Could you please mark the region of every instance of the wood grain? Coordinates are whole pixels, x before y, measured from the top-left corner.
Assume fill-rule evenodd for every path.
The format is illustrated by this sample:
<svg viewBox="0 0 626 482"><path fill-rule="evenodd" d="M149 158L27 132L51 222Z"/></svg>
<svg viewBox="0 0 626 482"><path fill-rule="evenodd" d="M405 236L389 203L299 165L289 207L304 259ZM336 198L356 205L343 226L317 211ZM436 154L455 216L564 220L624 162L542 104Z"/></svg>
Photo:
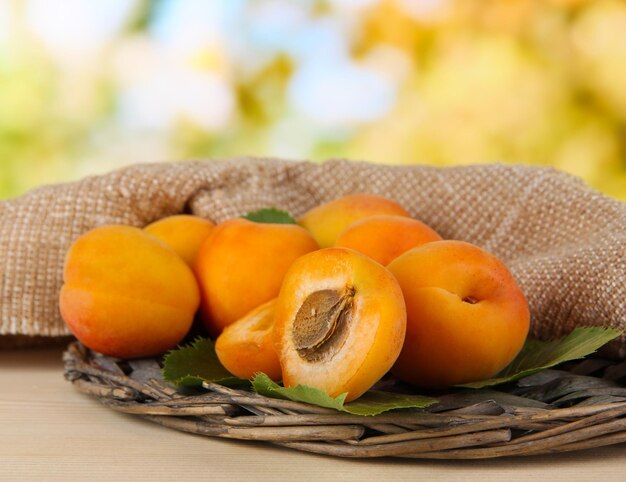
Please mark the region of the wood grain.
<svg viewBox="0 0 626 482"><path fill-rule="evenodd" d="M398 460L348 460L303 453L279 447L256 443L215 439L178 432L138 418L111 410L77 391L62 378L61 348L53 350L0 352L0 481L39 480L243 480L347 480L462 480L466 481L525 480L578 481L598 479L604 482L622 480L626 464L626 444L573 453L565 453L534 457L468 461Z"/></svg>

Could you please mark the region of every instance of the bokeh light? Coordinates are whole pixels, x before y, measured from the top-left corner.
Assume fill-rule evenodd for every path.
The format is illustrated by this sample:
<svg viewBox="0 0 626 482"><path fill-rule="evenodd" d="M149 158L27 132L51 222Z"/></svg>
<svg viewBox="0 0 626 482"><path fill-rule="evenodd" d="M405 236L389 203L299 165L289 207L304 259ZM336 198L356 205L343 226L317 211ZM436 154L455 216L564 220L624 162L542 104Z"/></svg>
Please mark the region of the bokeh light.
<svg viewBox="0 0 626 482"><path fill-rule="evenodd" d="M38 185L71 180L134 163L250 155L320 160L334 156L382 163L447 165L498 162L554 166L584 178L588 183L611 196L626 199L626 2L618 0L486 0L479 2L468 0L152 0L0 0L0 198L16 196Z"/></svg>

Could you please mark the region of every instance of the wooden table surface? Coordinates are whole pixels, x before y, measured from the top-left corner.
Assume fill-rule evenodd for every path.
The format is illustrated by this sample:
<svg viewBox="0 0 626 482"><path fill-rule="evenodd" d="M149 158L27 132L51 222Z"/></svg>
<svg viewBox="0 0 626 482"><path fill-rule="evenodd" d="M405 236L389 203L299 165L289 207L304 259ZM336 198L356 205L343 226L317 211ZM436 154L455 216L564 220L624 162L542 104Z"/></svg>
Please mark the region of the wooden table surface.
<svg viewBox="0 0 626 482"><path fill-rule="evenodd" d="M12 481L27 480L111 480L115 481L164 480L286 480L290 481L411 480L479 480L483 482L494 480L581 481L626 481L626 444L581 452L548 456L470 461L418 461L393 459L373 460L347 460L307 454L262 444L214 439L173 431L136 417L111 411L76 391L62 377L61 348L55 349L16 351L0 351L0 480Z"/></svg>

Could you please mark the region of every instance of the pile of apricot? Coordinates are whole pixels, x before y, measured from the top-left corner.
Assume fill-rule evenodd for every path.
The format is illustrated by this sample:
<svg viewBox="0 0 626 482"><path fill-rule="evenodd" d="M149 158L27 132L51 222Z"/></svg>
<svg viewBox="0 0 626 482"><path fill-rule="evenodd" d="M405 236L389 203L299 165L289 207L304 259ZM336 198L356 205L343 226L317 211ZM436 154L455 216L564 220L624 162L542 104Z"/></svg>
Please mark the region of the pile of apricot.
<svg viewBox="0 0 626 482"><path fill-rule="evenodd" d="M395 201L370 194L353 194L319 206L304 214L295 224L258 223L240 217L217 224L191 215L170 216L141 229L119 225L99 227L81 236L68 251L60 300L61 315L78 339L95 351L122 358L155 356L175 347L187 334L198 311L203 324L215 341L216 352L223 365L236 376L248 378L261 371L288 386L302 384L322 389L332 396L347 392L347 401L359 397L389 371L405 382L424 388L441 388L491 377L512 361L524 343L529 327L529 309L525 297L505 265L493 255L468 242L445 240L429 226L415 219Z"/></svg>

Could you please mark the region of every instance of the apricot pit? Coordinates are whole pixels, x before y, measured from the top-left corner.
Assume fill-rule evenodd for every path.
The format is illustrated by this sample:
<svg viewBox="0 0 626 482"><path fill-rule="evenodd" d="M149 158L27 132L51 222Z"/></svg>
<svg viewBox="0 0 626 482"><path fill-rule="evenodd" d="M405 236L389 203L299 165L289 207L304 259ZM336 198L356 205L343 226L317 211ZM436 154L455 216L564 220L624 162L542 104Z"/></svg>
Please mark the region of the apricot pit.
<svg viewBox="0 0 626 482"><path fill-rule="evenodd" d="M300 356L310 361L319 361L330 358L342 347L348 333L348 326L351 320L352 304L355 293L353 288L348 287L343 293L333 290L322 290L314 292L307 297L295 316L293 330L294 345Z"/></svg>
<svg viewBox="0 0 626 482"><path fill-rule="evenodd" d="M295 261L285 276L276 307L274 334L285 386L306 385L323 390L334 397L347 392L347 401L357 398L381 378L392 366L399 354L403 344L406 326L406 311L403 296L397 281L386 268L358 252L344 248L327 248L307 254Z"/></svg>

